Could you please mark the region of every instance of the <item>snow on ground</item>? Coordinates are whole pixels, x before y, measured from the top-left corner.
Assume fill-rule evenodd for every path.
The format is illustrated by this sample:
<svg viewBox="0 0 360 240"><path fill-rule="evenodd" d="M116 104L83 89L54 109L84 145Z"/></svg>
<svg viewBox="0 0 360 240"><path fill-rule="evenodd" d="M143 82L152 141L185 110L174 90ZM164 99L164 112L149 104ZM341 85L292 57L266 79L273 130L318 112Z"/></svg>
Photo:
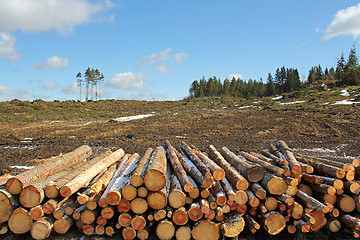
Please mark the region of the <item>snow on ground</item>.
<svg viewBox="0 0 360 240"><path fill-rule="evenodd" d="M311 152L326 153L336 153L336 150L329 149L325 148L318 148L306 149L308 148L300 149L294 148L295 151L306 151Z"/></svg>
<svg viewBox="0 0 360 240"><path fill-rule="evenodd" d="M153 114L145 114L143 115L138 115L125 117L121 117L113 119L115 121L122 122L136 120L145 118L155 115Z"/></svg>
<svg viewBox="0 0 360 240"><path fill-rule="evenodd" d="M279 100L283 98L283 96L280 96L271 98L273 100Z"/></svg>
<svg viewBox="0 0 360 240"><path fill-rule="evenodd" d="M242 106L237 109L240 109L253 108L254 108L258 107L253 105L250 105L246 106Z"/></svg>
<svg viewBox="0 0 360 240"><path fill-rule="evenodd" d="M29 170L27 169L31 169L35 166L21 166L15 165L13 166L8 166L11 168L24 169Z"/></svg>
<svg viewBox="0 0 360 240"><path fill-rule="evenodd" d="M332 104L333 105L347 105L356 104L360 104L360 102L356 102L352 101L355 99L345 99L347 100L338 101Z"/></svg>
<svg viewBox="0 0 360 240"><path fill-rule="evenodd" d="M340 95L343 96L349 97L350 96L349 92L345 89L344 89L340 91Z"/></svg>
<svg viewBox="0 0 360 240"><path fill-rule="evenodd" d="M292 102L278 103L281 105L289 105L301 103L304 103L306 101L296 101Z"/></svg>

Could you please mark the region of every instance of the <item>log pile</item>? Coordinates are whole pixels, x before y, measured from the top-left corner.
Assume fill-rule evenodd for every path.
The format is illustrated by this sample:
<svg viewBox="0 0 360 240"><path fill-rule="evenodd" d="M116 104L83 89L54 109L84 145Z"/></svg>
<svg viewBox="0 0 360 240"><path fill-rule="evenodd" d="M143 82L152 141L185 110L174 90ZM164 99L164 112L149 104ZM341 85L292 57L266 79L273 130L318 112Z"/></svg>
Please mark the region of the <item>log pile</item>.
<svg viewBox="0 0 360 240"><path fill-rule="evenodd" d="M262 231L266 234L275 235L285 231L289 234L315 232L324 229L331 232L347 231L356 238L360 237L360 166L359 159L309 156L292 151L283 140L271 145L260 153L240 151L236 154L226 147L216 148L211 145L204 152L189 143L181 142L177 148L168 141L155 149L148 148L142 156L137 153L127 154L121 149L113 152L108 151L98 156L91 157L91 147L83 146L69 153L56 157L18 175L0 177L4 180L0 189L0 235L10 231L15 234L29 233L34 239L47 239L53 232L63 234L76 227L85 235L113 236L117 234L124 239L147 239L154 233L158 239L208 239L233 238L245 231L253 234Z"/></svg>

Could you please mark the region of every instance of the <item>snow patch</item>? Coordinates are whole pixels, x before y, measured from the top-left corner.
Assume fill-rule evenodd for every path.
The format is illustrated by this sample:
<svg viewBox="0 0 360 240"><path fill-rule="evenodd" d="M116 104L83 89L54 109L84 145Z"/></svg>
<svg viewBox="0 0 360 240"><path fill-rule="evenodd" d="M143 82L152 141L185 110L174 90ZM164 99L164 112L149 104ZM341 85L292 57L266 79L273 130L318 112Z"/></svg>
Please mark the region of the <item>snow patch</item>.
<svg viewBox="0 0 360 240"><path fill-rule="evenodd" d="M256 108L257 107L253 105L250 105L246 106L242 106L237 109L240 109L252 108Z"/></svg>
<svg viewBox="0 0 360 240"><path fill-rule="evenodd" d="M355 99L345 99L347 100L338 101L332 104L333 105L349 105L356 104L360 104L360 102L356 102L352 101Z"/></svg>
<svg viewBox="0 0 360 240"><path fill-rule="evenodd" d="M121 117L113 119L112 120L119 122L123 122L135 120L146 118L155 115L153 114L146 114L142 115L138 115L125 117Z"/></svg>
<svg viewBox="0 0 360 240"><path fill-rule="evenodd" d="M278 103L281 105L289 105L301 103L304 103L306 101L296 101L292 102Z"/></svg>
<svg viewBox="0 0 360 240"><path fill-rule="evenodd" d="M279 97L270 98L273 100L278 100L283 98L283 96L277 96Z"/></svg>
<svg viewBox="0 0 360 240"><path fill-rule="evenodd" d="M15 165L13 166L8 166L11 168L24 169L29 170L27 169L31 169L35 166L23 166Z"/></svg>
<svg viewBox="0 0 360 240"><path fill-rule="evenodd" d="M349 97L350 96L349 92L345 89L344 89L340 91L340 95L343 96Z"/></svg>
<svg viewBox="0 0 360 240"><path fill-rule="evenodd" d="M302 149L296 149L296 148L293 150L298 151L304 151L313 152L328 153L336 153L336 150L329 149L323 148L318 148L306 149L308 148Z"/></svg>

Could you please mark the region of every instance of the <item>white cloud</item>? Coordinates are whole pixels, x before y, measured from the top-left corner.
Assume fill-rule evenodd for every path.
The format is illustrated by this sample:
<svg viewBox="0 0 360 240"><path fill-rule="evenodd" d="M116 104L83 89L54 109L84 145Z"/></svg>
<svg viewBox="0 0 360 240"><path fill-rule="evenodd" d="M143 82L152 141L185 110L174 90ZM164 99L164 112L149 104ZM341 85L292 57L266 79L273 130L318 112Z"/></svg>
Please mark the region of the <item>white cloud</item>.
<svg viewBox="0 0 360 240"><path fill-rule="evenodd" d="M155 93L153 93L149 91L138 91L140 92L136 92L129 94L120 95L118 98L118 99L127 100L153 100L158 99L159 96Z"/></svg>
<svg viewBox="0 0 360 240"><path fill-rule="evenodd" d="M2 101L15 99L16 98L22 100L28 100L33 97L33 90L31 89L19 90L15 90L9 87L4 85L0 85L0 99L2 99Z"/></svg>
<svg viewBox="0 0 360 240"><path fill-rule="evenodd" d="M61 68L65 66L69 65L69 63L68 59L59 57L57 56L53 56L49 58L48 59L47 57L45 62L40 62L32 66L33 69L56 69Z"/></svg>
<svg viewBox="0 0 360 240"><path fill-rule="evenodd" d="M70 85L63 89L63 92L66 94L71 95L78 94L80 93L80 89L76 81L75 81L70 84Z"/></svg>
<svg viewBox="0 0 360 240"><path fill-rule="evenodd" d="M0 0L0 30L12 31L21 30L25 32L35 32L46 31L54 29L61 33L72 32L75 26L89 22L96 21L97 15L100 11L105 11L114 6L109 0L95 2L87 0L60 0L62 1L46 0L37 1L31 0ZM99 19L104 18L100 16Z"/></svg>
<svg viewBox="0 0 360 240"><path fill-rule="evenodd" d="M178 53L174 54L174 58L175 58L177 63L180 64L182 63L182 60L188 57L188 54L185 52L180 52L182 53Z"/></svg>
<svg viewBox="0 0 360 240"><path fill-rule="evenodd" d="M156 64L160 62L163 62L169 59L170 56L169 53L172 49L173 48L168 48L163 51L159 53L154 53L148 56L145 56L140 59L137 63L137 66L146 66Z"/></svg>
<svg viewBox="0 0 360 240"><path fill-rule="evenodd" d="M42 88L48 90L55 89L59 87L59 84L58 84L54 82L50 82L46 83L40 86Z"/></svg>
<svg viewBox="0 0 360 240"><path fill-rule="evenodd" d="M109 80L106 84L107 86L127 90L142 89L147 78L145 73L143 73L135 74L131 72L127 72L125 73L119 73L110 79Z"/></svg>
<svg viewBox="0 0 360 240"><path fill-rule="evenodd" d="M348 8L340 10L336 13L332 21L325 31L323 37L326 40L334 37L340 35L351 35L355 38L357 38L360 34L360 3L356 6L348 7Z"/></svg>
<svg viewBox="0 0 360 240"><path fill-rule="evenodd" d="M11 61L17 60L21 58L21 55L15 50L15 46L16 38L11 35L10 33L6 32L0 32L0 59L9 60L13 60Z"/></svg>
<svg viewBox="0 0 360 240"><path fill-rule="evenodd" d="M167 66L166 63L164 63L160 65L155 68L154 67L154 71L160 72L166 74L168 74L170 71Z"/></svg>
<svg viewBox="0 0 360 240"><path fill-rule="evenodd" d="M240 79L242 78L242 74L230 74L226 77L228 80L232 80L233 76L237 81L237 79L241 78Z"/></svg>

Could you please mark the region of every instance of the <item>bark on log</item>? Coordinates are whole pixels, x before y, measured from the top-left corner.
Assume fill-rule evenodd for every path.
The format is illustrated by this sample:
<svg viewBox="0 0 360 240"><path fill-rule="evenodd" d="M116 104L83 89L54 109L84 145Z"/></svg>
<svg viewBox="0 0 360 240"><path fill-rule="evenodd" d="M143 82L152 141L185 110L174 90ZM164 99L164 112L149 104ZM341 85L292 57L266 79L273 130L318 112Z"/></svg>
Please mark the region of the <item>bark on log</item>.
<svg viewBox="0 0 360 240"><path fill-rule="evenodd" d="M277 142L277 146L280 151L283 152L286 157L286 158L289 163L290 168L292 172L293 173L297 175L301 174L302 170L302 169L298 161L290 150L288 146L284 141L281 140Z"/></svg>
<svg viewBox="0 0 360 240"><path fill-rule="evenodd" d="M40 239L40 240L48 238L53 230L54 220L52 217L43 217L41 218L32 224L30 231L31 236L35 239Z"/></svg>
<svg viewBox="0 0 360 240"><path fill-rule="evenodd" d="M253 182L259 182L264 176L265 172L263 168L249 163L249 162L245 160L240 158L237 156L227 148L225 147L224 146L221 150L221 153L228 162L237 170L238 170L241 175L245 177L248 181Z"/></svg>
<svg viewBox="0 0 360 240"><path fill-rule="evenodd" d="M23 234L29 231L33 222L33 221L28 212L26 209L20 207L14 210L10 218L9 219L8 224L9 228L13 233L18 234Z"/></svg>
<svg viewBox="0 0 360 240"><path fill-rule="evenodd" d="M17 197L14 196L7 191L3 189L0 189L0 224L4 223L8 221L13 212L20 204Z"/></svg>
<svg viewBox="0 0 360 240"><path fill-rule="evenodd" d="M188 193L189 197L193 199L197 199L199 197L200 193L199 189L194 179L189 176L188 177L193 187L191 191L189 192Z"/></svg>
<svg viewBox="0 0 360 240"><path fill-rule="evenodd" d="M360 219L356 217L352 216L348 214L345 214L340 216L340 220L344 225L344 226L350 230L356 232L359 236L360 234Z"/></svg>
<svg viewBox="0 0 360 240"><path fill-rule="evenodd" d="M185 192L189 192L192 190L193 186L188 177L185 170L180 161L176 153L174 148L172 147L170 142L169 141L165 141L166 146L167 148L166 150L169 157L170 163L172 164L174 171L174 172L181 184Z"/></svg>
<svg viewBox="0 0 360 240"><path fill-rule="evenodd" d="M72 152L56 157L44 163L22 173L9 179L6 183L6 189L11 193L15 195L20 194L21 190L36 181L45 178L50 175L54 174L68 167L71 165L88 157L91 155L91 148L85 145L76 149Z"/></svg>
<svg viewBox="0 0 360 240"><path fill-rule="evenodd" d="M316 199L312 197L300 190L299 189L296 195L297 197L305 202L310 204L314 207L321 210L321 211L325 213L329 212L329 207L328 207Z"/></svg>
<svg viewBox="0 0 360 240"><path fill-rule="evenodd" d="M167 220L163 220L157 225L156 229L156 233L157 237L161 240L167 240L172 239L175 234L175 228L172 222Z"/></svg>
<svg viewBox="0 0 360 240"><path fill-rule="evenodd" d="M210 190L212 195L213 195L215 199L217 204L221 206L225 205L227 200L224 189L223 189L219 180L215 180L215 184L214 185Z"/></svg>
<svg viewBox="0 0 360 240"><path fill-rule="evenodd" d="M194 150L188 146L185 142L181 141L180 144L181 149L185 152L194 165L196 166L203 176L204 176L208 179L210 179L213 177L210 170L199 158L196 154Z"/></svg>
<svg viewBox="0 0 360 240"><path fill-rule="evenodd" d="M75 220L79 220L81 217L82 210L83 212L86 208L86 205L81 205L81 206L75 209L72 215L72 216L74 219Z"/></svg>
<svg viewBox="0 0 360 240"><path fill-rule="evenodd" d="M177 175L173 175L170 180L170 193L168 199L170 206L176 209L184 206L186 201L186 195L182 190L182 188L180 182L176 176Z"/></svg>
<svg viewBox="0 0 360 240"><path fill-rule="evenodd" d="M260 183L261 183L261 186L265 189L271 194L276 195L280 195L286 192L288 186L284 180L285 179L281 178L269 173L265 173L264 177L263 178Z"/></svg>
<svg viewBox="0 0 360 240"><path fill-rule="evenodd" d="M348 193L355 194L359 193L360 189L360 181L355 180L353 181L346 181L344 184L344 188Z"/></svg>
<svg viewBox="0 0 360 240"><path fill-rule="evenodd" d="M73 212L75 209L76 208L80 206L75 200L74 198L69 198L69 199L60 206L59 206L54 210L53 215L55 219L59 219L64 216L62 215L67 215L71 216Z"/></svg>
<svg viewBox="0 0 360 240"><path fill-rule="evenodd" d="M245 152L241 151L240 153L243 157L252 162L258 164L264 168L272 172L276 173L280 175L284 174L285 170L284 169L274 165L268 162L262 160L258 158L257 157Z"/></svg>
<svg viewBox="0 0 360 240"><path fill-rule="evenodd" d="M94 164L89 168L83 172L81 173L69 182L63 186L60 190L60 194L64 197L68 197L72 195L73 193L77 191L87 183L100 172L101 172L103 168L107 168L109 167L116 162L119 161L124 154L124 152L121 148L108 156L99 160L99 161Z"/></svg>
<svg viewBox="0 0 360 240"><path fill-rule="evenodd" d="M297 230L298 228L301 232L306 233L310 232L310 225L306 222L301 219L300 219L296 222L295 226L296 224Z"/></svg>
<svg viewBox="0 0 360 240"><path fill-rule="evenodd" d="M143 184L144 180L143 179L146 172L149 160L150 160L151 154L153 150L152 148L148 148L145 152L143 156L140 160L136 168L132 174L132 175L130 178L130 184L134 186L135 187L139 187Z"/></svg>
<svg viewBox="0 0 360 240"><path fill-rule="evenodd" d="M66 215L61 218L56 220L54 223L54 231L58 233L59 234L63 234L65 233L71 228L74 223L75 222L73 218L67 215Z"/></svg>
<svg viewBox="0 0 360 240"><path fill-rule="evenodd" d="M41 205L39 205L34 207L29 210L29 214L34 221L36 221L42 217L44 216L44 212Z"/></svg>
<svg viewBox="0 0 360 240"><path fill-rule="evenodd" d="M261 200L265 199L266 195L266 191L263 187L262 188L260 184L256 183L252 183L250 186L251 189L255 195L255 196Z"/></svg>
<svg viewBox="0 0 360 240"><path fill-rule="evenodd" d="M165 185L166 187L167 178L166 180L167 161L165 152L163 148L161 147L157 147L154 153L154 157L150 160L149 167L144 177L144 183L147 189L151 191L157 191L161 190Z"/></svg>
<svg viewBox="0 0 360 240"><path fill-rule="evenodd" d="M262 154L265 156L273 160L280 166L287 166L289 165L288 161L287 161L284 159L280 157L276 156L269 151L268 150L264 150L263 149Z"/></svg>
<svg viewBox="0 0 360 240"><path fill-rule="evenodd" d="M302 159L299 159L299 161L301 161L315 167L313 168L319 172L326 174L334 178L338 178L341 179L345 177L346 176L346 172L343 169L336 167L323 163L316 161L310 160L312 159L307 159L306 161Z"/></svg>
<svg viewBox="0 0 360 240"><path fill-rule="evenodd" d="M235 199L236 193L235 193L233 188L229 182L226 177L221 180L220 181L225 192L228 199L232 201L236 200Z"/></svg>
<svg viewBox="0 0 360 240"><path fill-rule="evenodd" d="M196 224L192 231L192 237L196 240L215 240L219 239L220 235L218 226L214 223L208 220L202 220Z"/></svg>
<svg viewBox="0 0 360 240"><path fill-rule="evenodd" d="M237 213L234 214L226 219L225 221L219 224L219 228L222 232L224 236L229 237L235 237L239 235L243 230L245 226L245 221L241 214Z"/></svg>
<svg viewBox="0 0 360 240"><path fill-rule="evenodd" d="M209 148L209 153L212 158L225 172L227 180L237 189L240 190L246 190L249 186L249 182L232 167L216 149L214 146L210 145Z"/></svg>

